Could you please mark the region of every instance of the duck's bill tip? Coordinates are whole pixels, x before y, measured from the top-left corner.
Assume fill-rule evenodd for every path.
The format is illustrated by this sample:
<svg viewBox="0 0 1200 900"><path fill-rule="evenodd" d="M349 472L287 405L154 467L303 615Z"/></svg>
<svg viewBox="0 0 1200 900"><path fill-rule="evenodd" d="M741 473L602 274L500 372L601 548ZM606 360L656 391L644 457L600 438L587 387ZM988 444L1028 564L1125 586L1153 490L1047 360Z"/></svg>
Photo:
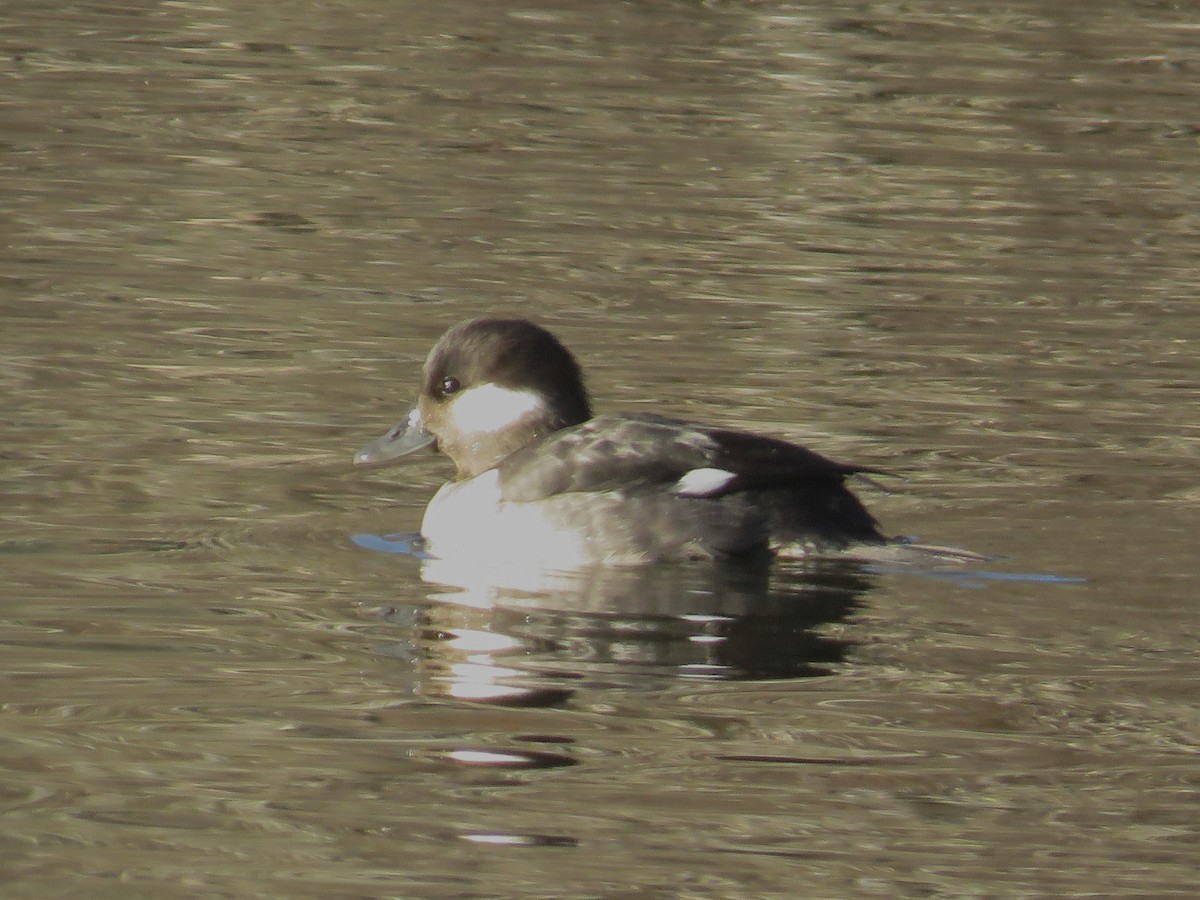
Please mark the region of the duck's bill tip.
<svg viewBox="0 0 1200 900"><path fill-rule="evenodd" d="M376 465L390 462L412 454L432 446L435 442L436 438L422 427L419 416L413 413L403 422L395 426L382 436L354 453L353 461L355 465Z"/></svg>

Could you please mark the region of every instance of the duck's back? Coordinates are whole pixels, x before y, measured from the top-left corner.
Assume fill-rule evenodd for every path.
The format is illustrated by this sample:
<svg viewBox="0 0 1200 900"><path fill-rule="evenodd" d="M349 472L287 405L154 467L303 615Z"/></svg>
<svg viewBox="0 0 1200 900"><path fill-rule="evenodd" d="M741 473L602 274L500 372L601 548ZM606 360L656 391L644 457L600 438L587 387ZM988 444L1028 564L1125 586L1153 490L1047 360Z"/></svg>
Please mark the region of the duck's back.
<svg viewBox="0 0 1200 900"><path fill-rule="evenodd" d="M865 469L836 463L795 444L739 432L713 429L657 415L607 415L556 433L515 453L502 463L491 486L498 510L507 511L515 528L525 516L531 537L541 534L548 544L561 543L561 534L573 534L578 554L596 561L731 557L769 550L804 552L840 549L854 542L878 543L885 540L865 507L844 484L846 476Z"/></svg>

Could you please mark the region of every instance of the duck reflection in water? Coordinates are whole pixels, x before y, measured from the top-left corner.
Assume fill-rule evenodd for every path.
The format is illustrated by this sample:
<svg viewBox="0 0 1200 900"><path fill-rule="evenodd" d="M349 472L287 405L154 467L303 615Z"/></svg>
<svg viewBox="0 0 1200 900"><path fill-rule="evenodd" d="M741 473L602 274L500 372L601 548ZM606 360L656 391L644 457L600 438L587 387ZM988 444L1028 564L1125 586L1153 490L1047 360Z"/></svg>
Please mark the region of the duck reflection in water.
<svg viewBox="0 0 1200 900"><path fill-rule="evenodd" d="M844 660L853 643L829 632L856 613L873 579L854 561L826 560L770 566L763 560L755 563L592 568L573 572L545 573L539 585L429 583L428 603L384 609L383 619L404 628L404 637L382 650L411 662L414 693L505 704L536 705L559 703L581 686L650 689L679 678L718 680L805 678L830 674ZM411 559L430 579L430 560ZM361 539L377 550L382 538ZM393 543L401 553L407 544L400 538Z"/></svg>

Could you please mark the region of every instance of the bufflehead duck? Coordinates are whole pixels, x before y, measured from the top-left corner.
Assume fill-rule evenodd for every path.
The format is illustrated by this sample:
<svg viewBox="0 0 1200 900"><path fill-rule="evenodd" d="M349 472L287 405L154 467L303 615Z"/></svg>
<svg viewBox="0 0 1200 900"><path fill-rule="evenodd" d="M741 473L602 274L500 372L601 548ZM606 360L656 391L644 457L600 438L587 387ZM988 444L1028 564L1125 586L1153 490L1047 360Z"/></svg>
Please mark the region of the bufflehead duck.
<svg viewBox="0 0 1200 900"><path fill-rule="evenodd" d="M845 484L846 476L875 470L833 461L801 446L770 437L700 425L648 413L592 415L580 368L571 353L548 331L524 319L480 318L449 329L435 345L425 363L418 403L406 420L355 454L356 464L382 463L431 447L450 457L457 469L457 479L440 488L425 511L421 533L432 556L511 559L515 554L555 569L595 564L626 565L668 560L733 558L773 552L792 555L886 542L872 516Z"/></svg>

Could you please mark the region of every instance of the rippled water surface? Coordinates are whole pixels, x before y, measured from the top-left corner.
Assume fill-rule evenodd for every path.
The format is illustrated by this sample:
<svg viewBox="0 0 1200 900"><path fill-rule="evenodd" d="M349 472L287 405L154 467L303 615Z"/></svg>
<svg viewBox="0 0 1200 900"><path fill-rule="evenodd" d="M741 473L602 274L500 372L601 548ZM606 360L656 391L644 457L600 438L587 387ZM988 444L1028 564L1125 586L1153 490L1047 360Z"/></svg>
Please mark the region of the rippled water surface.
<svg viewBox="0 0 1200 900"><path fill-rule="evenodd" d="M1187 3L712 3L82 2L65 6L16 0L0 7L0 399L0 890L5 896L542 897L1189 895L1197 882L1200 733L1197 598L1200 28ZM779 434L900 477L858 488L888 531L995 556L963 567L831 559L764 570L661 569L529 585L446 584L397 548L446 470L437 460L374 473L353 470L350 454L397 419L413 396L419 360L446 326L485 311L528 314L555 329L583 360L600 410L650 409Z"/></svg>

